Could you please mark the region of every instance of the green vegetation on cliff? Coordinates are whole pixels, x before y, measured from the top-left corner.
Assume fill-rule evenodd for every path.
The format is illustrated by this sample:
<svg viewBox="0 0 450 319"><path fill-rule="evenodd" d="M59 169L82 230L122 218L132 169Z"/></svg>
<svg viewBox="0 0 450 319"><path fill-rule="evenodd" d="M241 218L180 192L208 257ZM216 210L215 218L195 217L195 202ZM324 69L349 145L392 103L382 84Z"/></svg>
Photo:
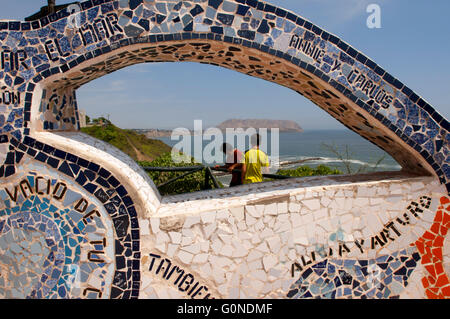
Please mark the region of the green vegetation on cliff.
<svg viewBox="0 0 450 319"><path fill-rule="evenodd" d="M148 138L144 135L136 133L132 130L122 129L117 127L109 121L103 118L93 120L93 125L81 128L81 131L93 137L108 143L116 147L136 161L151 161L157 158L162 154L171 151L171 147L159 140L151 139Z"/></svg>
<svg viewBox="0 0 450 319"><path fill-rule="evenodd" d="M81 128L82 132L116 147L128 155L142 167L180 167L202 165L186 157L186 161L192 161L191 163L175 163L171 157L171 147L159 140L147 138L144 134L139 134L132 130L122 129L114 125L108 120L104 118L93 119L91 120L87 117L87 122L89 126ZM205 189L205 170L191 174L160 188L161 195L169 195L193 192ZM147 172L157 186L159 185L185 173L186 172ZM213 183L210 179L209 185L213 187Z"/></svg>

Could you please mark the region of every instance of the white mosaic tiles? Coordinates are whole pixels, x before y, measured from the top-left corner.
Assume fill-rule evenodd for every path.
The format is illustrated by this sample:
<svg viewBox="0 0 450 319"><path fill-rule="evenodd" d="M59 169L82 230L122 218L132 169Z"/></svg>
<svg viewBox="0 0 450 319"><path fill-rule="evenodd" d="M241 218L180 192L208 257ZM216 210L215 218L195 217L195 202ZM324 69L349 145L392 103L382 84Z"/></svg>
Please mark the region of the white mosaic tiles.
<svg viewBox="0 0 450 319"><path fill-rule="evenodd" d="M285 196L274 200L261 199L259 203L247 204L241 199L241 205L226 209L204 211L200 204L196 207L199 213L181 213L151 218L145 231L141 232L143 243L142 252L145 257L151 253L160 255L188 268L194 274L216 289L217 298L285 298L298 273L292 278L292 263L297 262L305 269L311 258L311 254L315 254L315 263L329 257L336 258L372 259L398 252L418 240L432 224L441 196L445 196L445 190L432 178L411 178L402 180L342 186L327 186L292 190L287 197L285 192L278 192ZM402 218L411 202L418 202L423 195L431 198L430 205L418 218L411 217L408 225L395 224L387 236L386 244L375 241L375 247L372 246L371 238L380 234L390 222ZM142 267L145 280L159 284L165 276L148 271L149 263L144 261ZM403 286L402 296L420 296L424 289L419 289L421 276L416 275L409 277L417 293L407 293ZM148 296L145 291L140 298L155 297L151 290ZM361 249L354 243L363 241Z"/></svg>

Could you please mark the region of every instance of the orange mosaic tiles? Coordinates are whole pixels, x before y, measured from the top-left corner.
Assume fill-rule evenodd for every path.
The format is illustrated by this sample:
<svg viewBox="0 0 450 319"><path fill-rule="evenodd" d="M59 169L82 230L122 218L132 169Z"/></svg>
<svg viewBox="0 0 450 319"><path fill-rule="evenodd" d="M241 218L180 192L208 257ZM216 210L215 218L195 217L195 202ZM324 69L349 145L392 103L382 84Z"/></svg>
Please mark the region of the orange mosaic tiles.
<svg viewBox="0 0 450 319"><path fill-rule="evenodd" d="M422 257L421 262L427 271L428 274L422 279L422 283L425 289L427 297L430 299L450 299L450 282L448 277L444 270L443 263L443 248L444 240L450 226L450 199L447 197L442 197L433 223L430 229L424 233L425 234L414 243Z"/></svg>

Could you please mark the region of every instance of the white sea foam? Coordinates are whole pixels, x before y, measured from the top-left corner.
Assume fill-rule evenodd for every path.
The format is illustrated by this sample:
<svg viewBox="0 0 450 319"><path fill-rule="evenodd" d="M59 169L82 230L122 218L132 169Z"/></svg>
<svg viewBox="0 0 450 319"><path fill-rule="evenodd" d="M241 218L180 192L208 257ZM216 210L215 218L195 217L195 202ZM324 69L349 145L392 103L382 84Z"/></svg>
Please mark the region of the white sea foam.
<svg viewBox="0 0 450 319"><path fill-rule="evenodd" d="M344 162L338 158L328 157L320 157L320 159L315 159L319 157L314 157L298 156L288 156L282 157L279 160L275 158L270 158L271 163L271 167L276 168L280 168L282 163L311 159L300 164L296 163L289 165L290 164L281 166L286 169L294 168L303 165L308 165L333 164L341 166L344 165ZM366 166L370 168L375 168L392 169L394 170L401 169L401 166L397 164L379 164L367 162L361 160L355 159L344 160L351 164L359 166Z"/></svg>

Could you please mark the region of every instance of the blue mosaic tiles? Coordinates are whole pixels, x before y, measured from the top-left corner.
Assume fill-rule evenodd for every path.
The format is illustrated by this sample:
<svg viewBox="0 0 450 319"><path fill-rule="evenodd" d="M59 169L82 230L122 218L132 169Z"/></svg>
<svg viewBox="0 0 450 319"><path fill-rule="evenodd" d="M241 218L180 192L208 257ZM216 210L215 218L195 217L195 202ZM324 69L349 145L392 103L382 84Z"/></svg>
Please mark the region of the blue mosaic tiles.
<svg viewBox="0 0 450 319"><path fill-rule="evenodd" d="M108 244L98 235L98 229L107 227L99 219L101 213L78 193L76 189L72 189L62 180L57 180L39 176L35 173L22 180L14 187L0 191L1 198L7 207L0 212L0 216L9 215L14 220L27 221L18 226L9 220L5 226L35 230L30 225L31 221L35 228L38 221L24 215L30 213L39 213L39 216L46 216L47 226L54 234L52 241L59 244L58 249L63 249L64 271L60 272L58 284L42 288L33 286L33 290L26 295L31 298L66 298L70 296L67 281L73 279L73 269L79 269L81 283L87 280L89 274L96 272L97 266L106 267L105 251L109 249L112 253L110 264L116 266L107 285L107 276L103 268L98 276L103 279L102 289L107 289L108 295L112 298L137 298L139 294L140 278L140 257L139 226L134 205L127 191L111 173L98 165L82 158L46 145L26 136L23 144L12 137L10 149L11 166L1 170L7 172L8 168L20 163L24 156L30 157L58 171L64 178L68 178L101 203L107 216L106 220L111 220L110 230L114 233ZM83 298L98 298L106 294L103 290L86 285L80 292ZM86 242L86 235L88 235L90 246L86 253L89 262L83 264L80 260L81 253L79 245ZM48 196L62 202L63 209L50 204ZM62 239L56 235L57 230L61 233ZM46 247L51 250L57 246ZM45 232L40 226L38 231ZM24 289L21 294L25 295Z"/></svg>
<svg viewBox="0 0 450 319"><path fill-rule="evenodd" d="M69 200L64 209L57 203L66 193L71 192L72 198L75 193L67 190L66 186L56 180L46 179L32 173L20 182L17 192L6 189L0 191L0 196L7 208L0 210L0 216L8 216L7 220L3 219L0 240L7 237L12 233L15 238L20 229L23 239L17 238L9 245L10 251L5 254L10 264L22 270L5 273L10 277L20 273L21 283L17 285L15 279L9 278L8 282L15 285L5 292L10 293L12 298L77 298L86 288L87 278L98 269L103 273L97 279L101 282L99 288L105 289L106 269L111 262L105 263L99 263L90 258L86 260L81 260L81 253L83 245L89 245L93 238L106 236L105 226L98 220L94 220L95 224L87 222L77 205L77 201L71 201L68 195L65 201ZM78 269L78 282L74 284L72 269ZM53 191L48 197L47 190L54 187ZM87 254L95 250L95 246L88 249ZM35 273L30 275L30 263ZM92 210L97 208L91 205L87 210ZM34 189L38 195L31 195ZM101 247L103 254L108 254ZM109 244L114 243L111 237ZM29 276L33 279L28 283ZM22 293L18 294L19 286ZM29 234L35 232L35 237ZM13 248L20 246L20 250ZM47 257L42 260L38 257ZM78 201L83 197L78 196Z"/></svg>
<svg viewBox="0 0 450 319"><path fill-rule="evenodd" d="M398 298L402 291L407 287L409 278L419 262L421 258L415 246L393 254L379 257L375 259L365 260L335 259L326 259L304 270L297 281L292 285L287 295L290 298L323 298L332 299L336 298L361 299L393 299Z"/></svg>
<svg viewBox="0 0 450 319"><path fill-rule="evenodd" d="M28 211L30 203L36 200L40 203L40 199L32 198L27 203L23 203L22 210L10 215L9 218L0 222L0 247L9 247L9 251L4 252L0 258L3 266L8 266L12 270L4 273L3 277L8 276L7 280L3 279L3 283L7 282L11 285L10 289L0 288L0 294L8 298L41 298L46 295L50 297L60 289L66 291L64 279L59 282L60 277L64 278L64 243L63 239L58 230L58 225L38 209L42 206L34 207L34 211ZM0 217L8 214L7 210L0 210ZM28 284L28 277L32 281Z"/></svg>

